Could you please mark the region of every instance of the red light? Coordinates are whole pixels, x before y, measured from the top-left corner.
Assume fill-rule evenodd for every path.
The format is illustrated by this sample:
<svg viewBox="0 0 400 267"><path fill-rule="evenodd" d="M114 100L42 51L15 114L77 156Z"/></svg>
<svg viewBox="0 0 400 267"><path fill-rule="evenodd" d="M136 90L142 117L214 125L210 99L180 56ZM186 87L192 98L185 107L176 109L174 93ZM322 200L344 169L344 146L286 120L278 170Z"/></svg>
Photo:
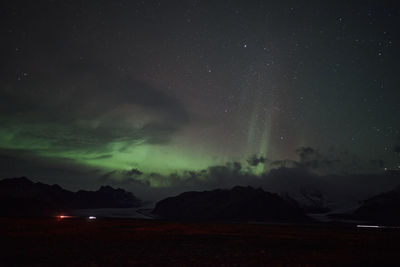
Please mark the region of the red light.
<svg viewBox="0 0 400 267"><path fill-rule="evenodd" d="M59 215L58 217L57 215L58 220L60 220L68 218L72 218L72 216L63 215Z"/></svg>

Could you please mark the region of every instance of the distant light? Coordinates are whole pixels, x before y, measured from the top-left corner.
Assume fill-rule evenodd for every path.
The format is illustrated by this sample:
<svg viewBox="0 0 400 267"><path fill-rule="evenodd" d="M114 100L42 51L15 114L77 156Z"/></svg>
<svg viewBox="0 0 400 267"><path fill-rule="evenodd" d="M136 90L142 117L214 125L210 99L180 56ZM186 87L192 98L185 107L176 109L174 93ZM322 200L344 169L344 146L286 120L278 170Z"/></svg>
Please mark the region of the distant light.
<svg viewBox="0 0 400 267"><path fill-rule="evenodd" d="M376 225L357 225L357 228L384 228L384 227Z"/></svg>
<svg viewBox="0 0 400 267"><path fill-rule="evenodd" d="M56 217L60 220L68 218L72 218L72 216L62 215L60 215Z"/></svg>
<svg viewBox="0 0 400 267"><path fill-rule="evenodd" d="M87 219L92 220L96 220L96 217L94 216L89 216L89 218Z"/></svg>
<svg viewBox="0 0 400 267"><path fill-rule="evenodd" d="M357 228L372 228L387 229L400 229L400 226L388 226L372 225L357 225Z"/></svg>

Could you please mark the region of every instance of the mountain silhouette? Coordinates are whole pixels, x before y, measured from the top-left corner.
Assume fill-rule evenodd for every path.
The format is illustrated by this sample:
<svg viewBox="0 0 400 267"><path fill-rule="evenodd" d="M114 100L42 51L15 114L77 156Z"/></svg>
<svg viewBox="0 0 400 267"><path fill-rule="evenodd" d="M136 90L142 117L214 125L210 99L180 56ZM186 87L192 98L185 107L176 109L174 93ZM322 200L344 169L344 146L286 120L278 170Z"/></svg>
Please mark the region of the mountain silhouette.
<svg viewBox="0 0 400 267"><path fill-rule="evenodd" d="M186 192L174 197L167 198L158 202L153 211L154 214L163 218L172 219L195 220L223 220L246 221L262 221L285 222L305 222L310 220L299 206L296 201L288 197L284 198L276 194L270 193L260 189L248 187L237 186L229 190L217 189L212 191L194 192Z"/></svg>
<svg viewBox="0 0 400 267"><path fill-rule="evenodd" d="M362 205L356 210L354 211L353 216L358 219L363 220L379 223L388 224L400 224L400 186L399 186L393 190L383 193L379 194L368 199L364 201Z"/></svg>
<svg viewBox="0 0 400 267"><path fill-rule="evenodd" d="M103 186L97 191L89 191L81 190L75 193L64 189L57 185L49 185L38 182L33 182L25 177L19 178L12 178L0 180L0 208L1 216L40 216L55 215L72 209L95 208L120 208L137 207L141 205L141 201L132 194L121 189L115 189L109 186Z"/></svg>

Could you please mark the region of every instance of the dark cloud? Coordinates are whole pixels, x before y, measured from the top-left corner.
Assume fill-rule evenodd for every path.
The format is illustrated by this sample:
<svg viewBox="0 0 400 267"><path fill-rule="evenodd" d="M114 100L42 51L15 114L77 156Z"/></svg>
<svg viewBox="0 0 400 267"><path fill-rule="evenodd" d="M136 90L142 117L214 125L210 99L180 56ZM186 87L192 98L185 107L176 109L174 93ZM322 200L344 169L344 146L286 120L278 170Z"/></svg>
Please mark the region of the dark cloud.
<svg viewBox="0 0 400 267"><path fill-rule="evenodd" d="M349 152L348 150L336 151L334 149L330 149L329 153L323 154L317 150L311 147L301 147L295 150L299 158L298 160L288 159L274 160L266 163L272 168L293 168L304 169L310 172L314 172L322 175L329 174L339 174L358 173L366 163L354 154ZM375 172L378 170L383 171L379 164L372 165ZM371 159L367 164L371 164Z"/></svg>
<svg viewBox="0 0 400 267"><path fill-rule="evenodd" d="M319 151L314 149L315 148L307 147L302 147L298 149L297 148L296 152L299 156L300 160L298 164L299 167L301 167L312 170L325 171L332 169L332 168L335 163L339 163L341 161L338 159L329 159L321 154Z"/></svg>
<svg viewBox="0 0 400 267"><path fill-rule="evenodd" d="M262 156L258 157L257 155L252 155L247 161L247 163L251 166L257 166L259 164L264 163L268 160Z"/></svg>
<svg viewBox="0 0 400 267"><path fill-rule="evenodd" d="M139 176L143 174L144 173L139 170L135 168L134 168L128 171L124 171L123 173L127 175L132 177Z"/></svg>
<svg viewBox="0 0 400 267"><path fill-rule="evenodd" d="M274 168L282 168L280 167L287 168L297 168L299 166L299 162L298 162L294 160L284 159L282 160L275 160L271 162L271 166Z"/></svg>
<svg viewBox="0 0 400 267"><path fill-rule="evenodd" d="M296 148L296 152L300 157L300 161L303 162L310 160L310 158L320 157L320 155L318 151L313 148L309 147L302 147L297 149Z"/></svg>
<svg viewBox="0 0 400 267"><path fill-rule="evenodd" d="M8 53L0 64L1 71L0 76L0 122L7 135L13 136L15 143L21 143L25 139L47 142L52 149L67 150L75 149L84 150L105 150L105 144L116 140L148 142L154 144L167 143L180 128L189 122L190 114L183 104L177 99L171 91L164 88L157 88L132 77L132 72L124 72L117 66L128 62L114 58L105 59L104 54L78 39L60 35L58 31L54 31L54 39L50 38L49 42L42 42L39 36L48 34L44 29L53 28L38 17L29 11L24 20L14 21L14 27L34 28L36 32L26 49L20 48L25 55L20 57L18 53ZM16 48L15 39L8 38L5 46ZM70 27L64 22L60 21L59 28ZM63 9L59 16L65 15L68 11ZM63 34L68 35L73 33L67 29ZM53 14L45 12L51 19ZM58 49L49 49L55 45ZM120 50L116 49L116 54L120 54ZM31 24L24 24L31 19ZM76 56L78 49L81 56ZM51 8L57 8L56 4Z"/></svg>
<svg viewBox="0 0 400 267"><path fill-rule="evenodd" d="M185 107L171 94L120 74L101 65L94 64L77 69L73 67L65 69L68 65L68 57L61 57L60 68L55 68L45 73L31 73L21 81L12 77L3 77L0 89L0 120L5 135L12 136L7 145L26 143L25 140L31 140L36 144L45 143L44 147L48 150L65 151L71 150L96 151L107 152L107 146L110 142L122 140L126 143L139 141L151 144L166 144L177 131L189 122L189 114Z"/></svg>

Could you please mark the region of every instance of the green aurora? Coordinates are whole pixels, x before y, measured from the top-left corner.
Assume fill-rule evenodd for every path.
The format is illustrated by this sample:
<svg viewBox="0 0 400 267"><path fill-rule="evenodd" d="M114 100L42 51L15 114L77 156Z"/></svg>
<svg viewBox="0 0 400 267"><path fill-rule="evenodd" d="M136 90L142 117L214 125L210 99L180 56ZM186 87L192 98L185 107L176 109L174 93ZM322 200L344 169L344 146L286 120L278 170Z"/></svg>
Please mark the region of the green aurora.
<svg viewBox="0 0 400 267"><path fill-rule="evenodd" d="M221 166L245 176L265 174L273 168L300 166L303 159L319 173L374 173L399 166L400 124L398 57L399 32L396 27L398 10L392 6L371 1L360 4L321 1L312 5L302 5L299 1L279 2L255 1L188 1L184 3L172 1L116 1L93 5L88 2L32 1L22 4L11 1L2 12L2 60L0 64L0 171L1 177L27 176L67 185L74 183L76 188L126 179L148 183L154 187L167 187L184 179L190 182L193 172L202 179L220 179L210 174ZM253 157L266 159L252 165L248 160ZM143 174L133 177L125 174L133 170Z"/></svg>
<svg viewBox="0 0 400 267"><path fill-rule="evenodd" d="M187 170L198 170L206 168L211 165L220 162L211 160L209 154L208 156L195 153L188 149L181 148L170 144L149 144L142 140L113 140L109 142L101 143L101 140L96 140L84 135L74 135L70 127L59 125L51 125L25 124L23 125L10 125L0 130L0 147L3 149L21 151L38 157L45 158L67 159L73 161L77 164L88 166L108 172L117 170L122 171L126 171L136 168L147 173L156 172L162 174L167 174ZM67 146L75 142L75 145Z"/></svg>

